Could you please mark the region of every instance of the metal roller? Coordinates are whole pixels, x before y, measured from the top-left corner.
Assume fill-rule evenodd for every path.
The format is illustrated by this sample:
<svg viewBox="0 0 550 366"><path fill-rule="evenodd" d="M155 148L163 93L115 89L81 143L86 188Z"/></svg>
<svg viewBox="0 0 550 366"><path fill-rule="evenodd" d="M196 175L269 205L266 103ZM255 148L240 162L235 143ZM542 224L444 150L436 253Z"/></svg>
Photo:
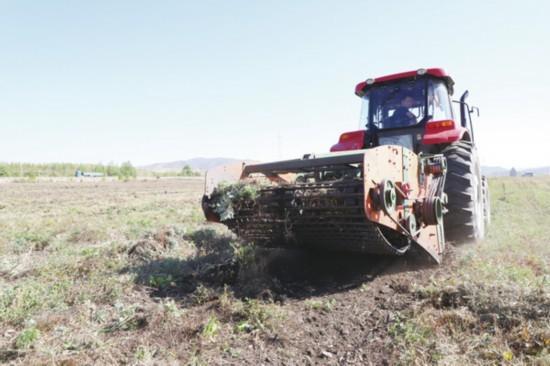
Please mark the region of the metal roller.
<svg viewBox="0 0 550 366"><path fill-rule="evenodd" d="M402 255L413 245L421 249L437 261L441 259L444 243L443 229L440 221L442 188L445 174L445 158L439 155L419 156L404 147L388 145L349 153L335 153L323 156L309 156L305 158L264 164L245 165L241 170L240 181L251 184L262 183L254 199L236 202L233 207L234 213L230 219L221 220L216 215L212 195L204 195L203 206L206 217L211 221L222 222L243 239L261 246L276 247L305 247L336 251L359 252L392 255ZM422 169L426 166L437 167L432 169Z"/></svg>

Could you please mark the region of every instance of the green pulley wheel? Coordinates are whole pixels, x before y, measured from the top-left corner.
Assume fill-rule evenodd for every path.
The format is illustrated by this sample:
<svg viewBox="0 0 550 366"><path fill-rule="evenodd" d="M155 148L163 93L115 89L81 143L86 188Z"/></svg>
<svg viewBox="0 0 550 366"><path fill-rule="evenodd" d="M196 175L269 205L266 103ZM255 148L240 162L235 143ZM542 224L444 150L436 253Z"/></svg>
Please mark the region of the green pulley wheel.
<svg viewBox="0 0 550 366"><path fill-rule="evenodd" d="M394 183L390 180L383 180L380 185L380 193L381 197L380 201L382 205L382 208L387 215L394 212L396 208L397 196L395 187Z"/></svg>

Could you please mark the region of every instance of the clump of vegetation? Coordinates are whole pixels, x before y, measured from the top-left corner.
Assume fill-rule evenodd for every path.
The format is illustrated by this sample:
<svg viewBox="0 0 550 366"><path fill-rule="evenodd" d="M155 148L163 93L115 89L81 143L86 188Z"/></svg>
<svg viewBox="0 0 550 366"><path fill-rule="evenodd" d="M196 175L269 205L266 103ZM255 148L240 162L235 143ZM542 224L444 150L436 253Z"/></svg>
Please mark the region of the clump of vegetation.
<svg viewBox="0 0 550 366"><path fill-rule="evenodd" d="M260 331L269 331L274 330L279 320L283 318L284 314L281 308L270 302L264 302L257 299L248 298L242 299L235 298L234 294L227 285L223 287L223 292L218 296L217 309L221 320L225 323L232 323L234 332L237 333Z"/></svg>
<svg viewBox="0 0 550 366"><path fill-rule="evenodd" d="M133 258L143 260L148 260L159 257L166 253L178 248L183 242L183 237L185 230L184 228L180 228L176 226L170 226L157 230L156 232L147 230L137 242L129 248L128 255Z"/></svg>
<svg viewBox="0 0 550 366"><path fill-rule="evenodd" d="M50 245L53 239L53 235L49 233L45 232L33 231L27 231L20 233L16 234L12 243L15 252L21 253L28 250L41 251Z"/></svg>
<svg viewBox="0 0 550 366"><path fill-rule="evenodd" d="M159 289L165 289L172 286L175 286L174 280L172 275L168 274L154 274L149 277L149 281L148 281L150 286Z"/></svg>
<svg viewBox="0 0 550 366"><path fill-rule="evenodd" d="M32 326L25 329L19 334L15 340L15 347L18 349L26 349L32 346L35 341L40 337L40 331L36 327Z"/></svg>
<svg viewBox="0 0 550 366"><path fill-rule="evenodd" d="M136 168L132 165L130 161L129 161L122 163L119 169L118 175L119 179L125 179L134 178L137 176L137 172Z"/></svg>
<svg viewBox="0 0 550 366"><path fill-rule="evenodd" d="M202 336L211 340L217 335L221 327L221 325L219 321L215 316L211 316L203 327L202 334Z"/></svg>
<svg viewBox="0 0 550 366"><path fill-rule="evenodd" d="M255 299L245 299L245 300L235 305L235 311L233 315L238 321L234 329L238 332L251 332L255 330L265 331L266 330L272 330L276 324L276 320L280 318L282 314L278 311L273 304L265 304Z"/></svg>
<svg viewBox="0 0 550 366"><path fill-rule="evenodd" d="M440 359L439 351L434 348L435 342L431 339L433 335L432 331L427 327L410 320L405 319L398 316L397 318L389 328L389 334L395 341L395 345L400 351L400 358L407 364L413 364L421 358L420 364L425 364L436 363ZM423 352L427 348L430 352Z"/></svg>
<svg viewBox="0 0 550 366"><path fill-rule="evenodd" d="M138 346L135 352L135 356L136 360L146 364L151 362L151 361L155 354L155 351L150 349L149 347L143 345L139 345L141 346Z"/></svg>
<svg viewBox="0 0 550 366"><path fill-rule="evenodd" d="M162 305L163 305L163 309L165 313L169 316L173 317L177 317L181 316L184 312L183 310L179 308L175 301L173 299L169 299L165 301L164 301Z"/></svg>
<svg viewBox="0 0 550 366"><path fill-rule="evenodd" d="M115 303L116 314L116 318L109 324L101 330L105 333L110 333L120 331L130 331L143 328L147 326L148 322L147 318L143 312L143 310L133 305L131 306L126 306L120 303Z"/></svg>
<svg viewBox="0 0 550 366"><path fill-rule="evenodd" d="M229 220L234 218L235 213L240 207L252 205L257 198L261 187L257 182L247 182L239 181L239 182L231 184L224 182L220 183L214 190L210 196L209 206L215 213L219 215L221 221Z"/></svg>
<svg viewBox="0 0 550 366"><path fill-rule="evenodd" d="M26 281L18 285L11 286L3 289L0 293L0 324L5 323L13 325L19 325L35 313L43 309L65 308L66 304L69 284L65 280L60 278L55 281L48 278L41 278L41 283L37 280Z"/></svg>
<svg viewBox="0 0 550 366"><path fill-rule="evenodd" d="M255 252L256 248L254 245L246 243L232 243L235 252L235 256L241 266L246 267L250 265L254 262L255 258Z"/></svg>
<svg viewBox="0 0 550 366"><path fill-rule="evenodd" d="M334 308L336 304L336 300L334 298L332 299L328 299L323 301L319 300L307 300L305 304L308 309L325 312L331 312Z"/></svg>
<svg viewBox="0 0 550 366"><path fill-rule="evenodd" d="M193 293L192 296L196 304L203 304L209 301L215 297L213 290L207 287L202 284L199 284Z"/></svg>
<svg viewBox="0 0 550 366"><path fill-rule="evenodd" d="M182 169L178 174L178 176L187 177L201 176L201 173L193 170L189 165L185 165Z"/></svg>

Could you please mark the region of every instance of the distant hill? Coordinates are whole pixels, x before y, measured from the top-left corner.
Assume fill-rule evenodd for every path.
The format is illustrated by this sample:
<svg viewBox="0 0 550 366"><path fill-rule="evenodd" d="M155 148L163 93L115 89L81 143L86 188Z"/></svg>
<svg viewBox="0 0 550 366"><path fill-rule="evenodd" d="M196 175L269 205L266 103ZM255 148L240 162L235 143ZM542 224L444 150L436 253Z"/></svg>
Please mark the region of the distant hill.
<svg viewBox="0 0 550 366"><path fill-rule="evenodd" d="M548 167L542 167L530 169L527 169L521 170L521 173L530 172L534 173L534 175L550 175L550 166L546 166Z"/></svg>
<svg viewBox="0 0 550 366"><path fill-rule="evenodd" d="M141 166L137 168L148 171L159 172L159 173L166 172L181 171L182 168L187 165L191 167L194 171L195 170L203 172L215 167L228 164L241 162L245 160L230 158L204 158L200 157L186 160L182 160L169 162L157 163Z"/></svg>
<svg viewBox="0 0 550 366"><path fill-rule="evenodd" d="M482 166L481 170L483 175L492 177L503 176L508 176L510 171L511 170L506 168L495 166Z"/></svg>
<svg viewBox="0 0 550 366"><path fill-rule="evenodd" d="M490 166L482 166L482 174L491 177L505 176L509 176L511 168L507 168ZM550 175L550 166L541 167L526 169L517 169L518 177L526 173L532 173L535 175Z"/></svg>

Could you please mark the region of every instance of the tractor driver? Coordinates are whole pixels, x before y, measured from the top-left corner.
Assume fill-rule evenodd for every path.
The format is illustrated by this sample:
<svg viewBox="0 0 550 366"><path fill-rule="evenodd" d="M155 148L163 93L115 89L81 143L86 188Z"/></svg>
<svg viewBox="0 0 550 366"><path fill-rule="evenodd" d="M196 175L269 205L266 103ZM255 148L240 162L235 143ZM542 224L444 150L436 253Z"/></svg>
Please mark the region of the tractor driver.
<svg viewBox="0 0 550 366"><path fill-rule="evenodd" d="M391 123L392 127L404 127L413 125L417 123L417 118L410 110L416 103L415 99L412 95L408 94L404 94L402 97L399 105L396 109L391 117Z"/></svg>

